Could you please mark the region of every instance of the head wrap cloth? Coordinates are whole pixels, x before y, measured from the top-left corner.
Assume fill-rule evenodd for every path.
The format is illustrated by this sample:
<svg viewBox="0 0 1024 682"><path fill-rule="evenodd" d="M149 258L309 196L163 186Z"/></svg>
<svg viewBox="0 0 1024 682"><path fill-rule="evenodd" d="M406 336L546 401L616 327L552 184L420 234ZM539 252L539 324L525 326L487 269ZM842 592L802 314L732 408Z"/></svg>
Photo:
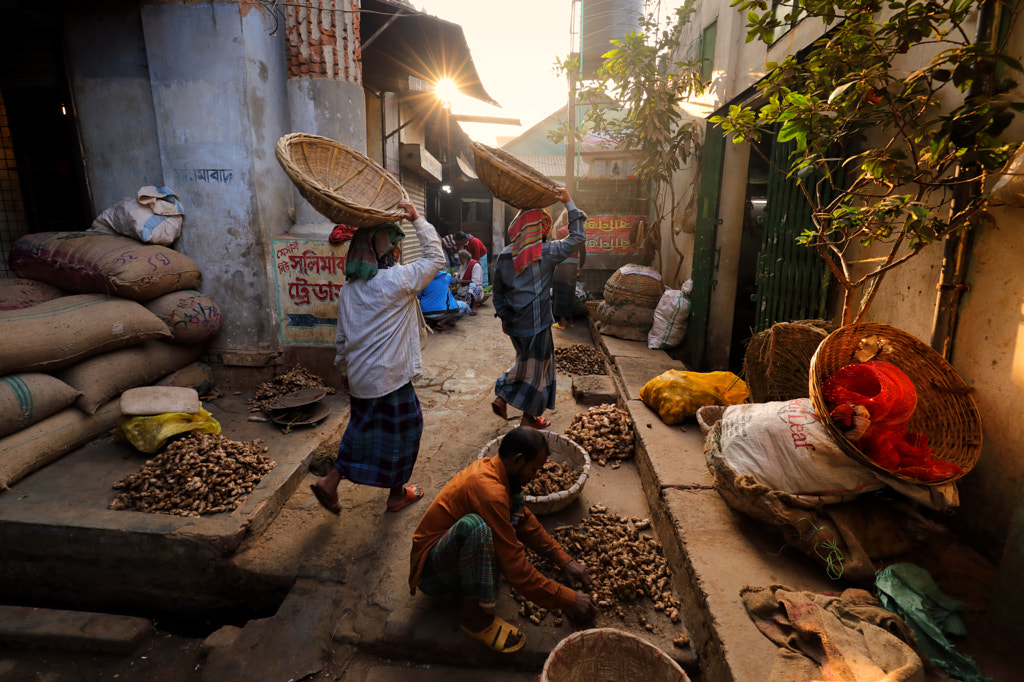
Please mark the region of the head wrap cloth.
<svg viewBox="0 0 1024 682"><path fill-rule="evenodd" d="M552 225L551 216L543 209L530 209L519 213L513 221L509 229L509 236L512 241L512 250L514 271L518 276L527 266L541 259L542 254L543 240L547 237Z"/></svg>
<svg viewBox="0 0 1024 682"><path fill-rule="evenodd" d="M359 229L352 238L346 258L345 271L346 278L351 278L368 280L373 278L381 267L388 267L394 264L394 260L391 255L394 245L398 243L404 238L405 234L397 223L385 223L374 227Z"/></svg>

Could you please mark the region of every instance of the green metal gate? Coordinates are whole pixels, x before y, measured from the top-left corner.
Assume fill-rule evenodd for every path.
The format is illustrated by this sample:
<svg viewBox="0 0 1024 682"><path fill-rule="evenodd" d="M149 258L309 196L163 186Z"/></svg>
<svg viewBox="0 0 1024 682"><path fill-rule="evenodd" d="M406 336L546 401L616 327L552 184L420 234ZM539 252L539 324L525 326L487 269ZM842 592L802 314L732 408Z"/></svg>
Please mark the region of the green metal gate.
<svg viewBox="0 0 1024 682"><path fill-rule="evenodd" d="M687 331L687 341L684 356L687 365L695 369L702 368L708 330L711 296L715 284L717 227L720 223L718 216L718 207L724 155L725 141L721 129L708 123L705 132L705 142L702 156L697 206L696 229L694 241L692 272L693 288L691 296L691 309Z"/></svg>
<svg viewBox="0 0 1024 682"><path fill-rule="evenodd" d="M763 331L776 322L821 318L825 315L830 274L826 264L815 249L797 243L797 237L806 229L812 227L811 208L794 179L788 178L782 169L789 168L789 156L795 147L795 142L780 143L776 141L772 144L771 156L772 166L769 172L762 246L758 257L757 272L757 290L754 295L755 311L755 332Z"/></svg>

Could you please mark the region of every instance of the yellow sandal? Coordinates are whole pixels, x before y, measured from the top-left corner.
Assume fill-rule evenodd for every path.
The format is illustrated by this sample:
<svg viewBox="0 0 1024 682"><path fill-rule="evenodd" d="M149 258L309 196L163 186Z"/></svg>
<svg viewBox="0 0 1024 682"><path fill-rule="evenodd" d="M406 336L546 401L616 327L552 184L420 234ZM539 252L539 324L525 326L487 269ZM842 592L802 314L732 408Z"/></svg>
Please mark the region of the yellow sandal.
<svg viewBox="0 0 1024 682"><path fill-rule="evenodd" d="M461 626L462 631L471 637L481 642L498 653L512 653L521 650L525 643L525 635L517 628L496 615L490 625L482 631L474 633L465 627ZM509 637L517 634L520 638L515 644L506 647Z"/></svg>

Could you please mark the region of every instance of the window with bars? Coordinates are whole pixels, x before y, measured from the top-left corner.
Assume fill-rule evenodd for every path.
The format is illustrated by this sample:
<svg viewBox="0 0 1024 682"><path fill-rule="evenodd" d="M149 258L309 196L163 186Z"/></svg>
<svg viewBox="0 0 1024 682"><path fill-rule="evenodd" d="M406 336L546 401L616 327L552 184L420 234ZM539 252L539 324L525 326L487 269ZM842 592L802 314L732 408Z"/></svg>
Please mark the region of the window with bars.
<svg viewBox="0 0 1024 682"><path fill-rule="evenodd" d="M5 104L2 90L0 90L0 258L0 272L4 278L16 277L15 273L9 270L8 265L11 247L17 239L30 232L24 205Z"/></svg>

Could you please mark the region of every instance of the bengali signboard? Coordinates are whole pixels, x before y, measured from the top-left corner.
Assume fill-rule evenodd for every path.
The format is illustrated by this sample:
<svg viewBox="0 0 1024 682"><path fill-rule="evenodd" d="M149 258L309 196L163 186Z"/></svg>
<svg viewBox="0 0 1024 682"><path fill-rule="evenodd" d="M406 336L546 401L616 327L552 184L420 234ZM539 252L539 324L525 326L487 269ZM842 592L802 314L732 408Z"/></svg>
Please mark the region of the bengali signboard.
<svg viewBox="0 0 1024 682"><path fill-rule="evenodd" d="M344 281L344 268L348 243L336 246L325 240L299 239L273 239L272 244L274 251L274 272L277 289L280 336L282 343L317 344L334 344L337 314L337 298Z"/></svg>
<svg viewBox="0 0 1024 682"><path fill-rule="evenodd" d="M587 254L630 254L635 253L637 249L630 241L630 235L637 222L648 220L643 216L590 216L585 223Z"/></svg>

